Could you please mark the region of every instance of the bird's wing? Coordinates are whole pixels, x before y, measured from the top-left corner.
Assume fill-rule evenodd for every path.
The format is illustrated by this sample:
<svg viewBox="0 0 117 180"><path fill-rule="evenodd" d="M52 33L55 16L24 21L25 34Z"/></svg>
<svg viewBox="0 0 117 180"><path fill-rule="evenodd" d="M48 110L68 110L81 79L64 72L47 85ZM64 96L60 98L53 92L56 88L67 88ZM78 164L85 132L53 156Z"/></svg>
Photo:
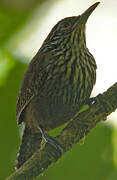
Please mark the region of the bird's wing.
<svg viewBox="0 0 117 180"><path fill-rule="evenodd" d="M29 103L39 91L41 91L42 88L45 81L47 77L47 75L46 68L43 68L44 61L46 62L48 58L48 63L49 61L49 56L45 55L43 55L41 56L37 53L35 57L32 60L28 66L28 67L24 75L24 77L19 93L16 108L16 119L19 125L23 120L23 116L22 116L25 109Z"/></svg>

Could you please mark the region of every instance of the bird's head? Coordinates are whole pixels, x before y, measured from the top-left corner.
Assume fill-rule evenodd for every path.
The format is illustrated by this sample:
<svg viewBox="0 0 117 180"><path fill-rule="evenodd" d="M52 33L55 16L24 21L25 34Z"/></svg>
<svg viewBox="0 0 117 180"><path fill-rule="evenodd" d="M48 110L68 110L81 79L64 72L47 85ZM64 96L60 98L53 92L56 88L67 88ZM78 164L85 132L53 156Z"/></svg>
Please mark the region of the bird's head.
<svg viewBox="0 0 117 180"><path fill-rule="evenodd" d="M55 44L55 46L61 44L66 38L66 42L69 38L70 41L71 37L73 41L74 39L74 37L77 36L77 40L81 38L82 38L82 36L85 31L85 26L88 19L88 18L98 5L101 2L97 2L90 7L82 14L78 16L67 17L61 20L54 26L44 42L45 45L45 43L49 45L50 42L50 46L52 43L54 47ZM85 40L85 37L84 38Z"/></svg>

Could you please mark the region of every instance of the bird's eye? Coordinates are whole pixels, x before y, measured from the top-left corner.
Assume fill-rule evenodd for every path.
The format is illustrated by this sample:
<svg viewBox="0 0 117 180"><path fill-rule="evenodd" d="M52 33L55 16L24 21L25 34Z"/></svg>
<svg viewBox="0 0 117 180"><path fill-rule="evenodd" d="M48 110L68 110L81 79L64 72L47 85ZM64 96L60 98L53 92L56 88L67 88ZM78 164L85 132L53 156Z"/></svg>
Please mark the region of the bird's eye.
<svg viewBox="0 0 117 180"><path fill-rule="evenodd" d="M64 22L61 24L61 28L64 29L69 28L70 27L70 23L68 22Z"/></svg>
<svg viewBox="0 0 117 180"><path fill-rule="evenodd" d="M68 28L70 24L67 22L66 22L62 24L63 28Z"/></svg>

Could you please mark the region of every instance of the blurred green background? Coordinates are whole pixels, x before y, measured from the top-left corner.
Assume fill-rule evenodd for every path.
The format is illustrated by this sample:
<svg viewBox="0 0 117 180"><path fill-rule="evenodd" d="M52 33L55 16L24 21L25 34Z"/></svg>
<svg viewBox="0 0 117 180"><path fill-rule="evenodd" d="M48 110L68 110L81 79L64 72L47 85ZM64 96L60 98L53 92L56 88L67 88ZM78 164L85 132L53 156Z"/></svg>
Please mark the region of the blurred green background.
<svg viewBox="0 0 117 180"><path fill-rule="evenodd" d="M44 29L45 34L43 38L43 33L37 36L36 30L42 28L41 23L51 24L45 20L50 12L54 12L50 10L58 3L63 3L62 0L53 1L55 0L19 0L1 0L0 3L0 180L3 180L12 173L14 172L14 162L16 158L17 153L20 142L20 136L19 129L16 123L15 116L17 95L22 79L23 75L28 63L39 48L35 42L32 37L36 36L35 37L40 45L42 44L42 39L44 39L49 31L48 29ZM59 179L66 180L76 179L83 180L117 180L117 129L115 124L101 123L79 144L75 145L71 151L65 154L66 155L55 164L54 164L41 176L36 179L38 180L61 180ZM91 0L84 3L83 1L79 0L77 9L79 9L80 5L86 8L95 2ZM70 2L75 2L75 0L69 0L68 6L71 6ZM62 13L64 9L56 11L58 14ZM27 39L29 39L28 43L29 45L27 49ZM71 17L73 14L68 13ZM67 5L66 7L65 6L67 12Z"/></svg>

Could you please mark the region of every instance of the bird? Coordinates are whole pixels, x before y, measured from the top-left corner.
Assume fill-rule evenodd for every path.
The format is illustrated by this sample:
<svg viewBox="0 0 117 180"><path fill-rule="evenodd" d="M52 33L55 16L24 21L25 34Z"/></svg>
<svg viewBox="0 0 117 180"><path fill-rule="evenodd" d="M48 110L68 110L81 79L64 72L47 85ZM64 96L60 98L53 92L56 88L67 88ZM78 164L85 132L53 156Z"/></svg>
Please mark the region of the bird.
<svg viewBox="0 0 117 180"><path fill-rule="evenodd" d="M81 107L87 103L90 98L91 93L96 81L96 71L97 67L96 62L93 55L89 51L86 44L86 23L89 17L98 5L101 2L97 2L89 7L83 14L76 16L67 17L61 20L54 26L38 51L29 64L25 73L23 79L19 92L18 97L16 108L16 118L18 125L24 123L25 126L20 147L18 156L16 162L16 169L20 168L34 153L38 149L41 147L41 143L43 138L45 138L46 142L54 146L54 138L49 135L48 136L48 132L70 121L81 108ZM55 145L56 148L56 142Z"/></svg>

